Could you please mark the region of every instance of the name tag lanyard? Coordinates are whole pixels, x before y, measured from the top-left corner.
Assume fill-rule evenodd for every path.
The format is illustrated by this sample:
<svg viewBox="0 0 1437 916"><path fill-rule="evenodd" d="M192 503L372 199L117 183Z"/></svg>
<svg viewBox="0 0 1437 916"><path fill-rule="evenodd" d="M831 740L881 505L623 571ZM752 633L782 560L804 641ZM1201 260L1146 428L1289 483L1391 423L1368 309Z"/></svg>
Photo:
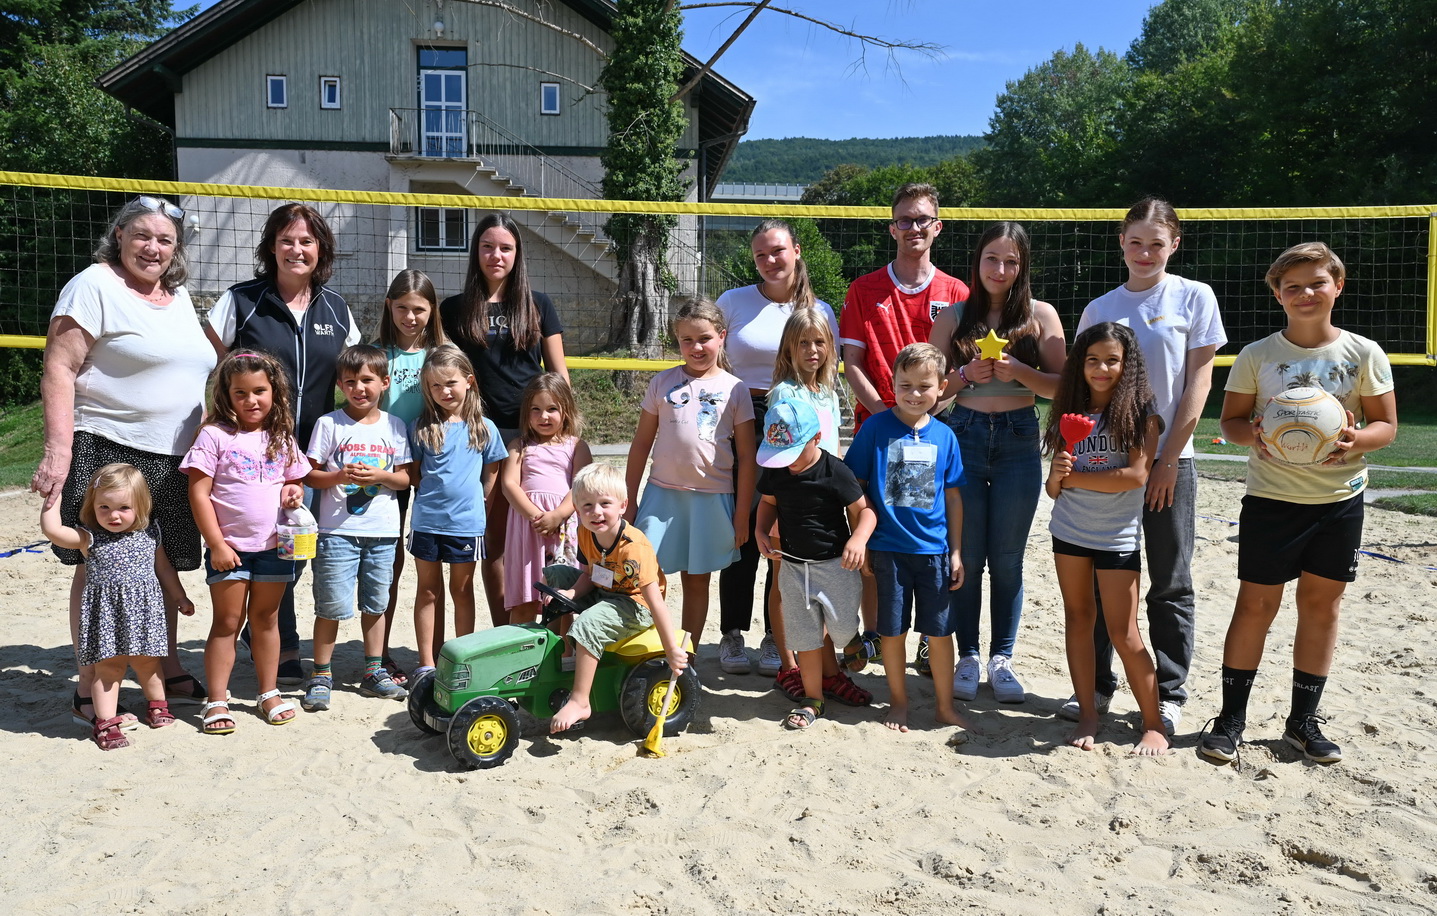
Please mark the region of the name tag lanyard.
<svg viewBox="0 0 1437 916"><path fill-rule="evenodd" d="M621 519L618 531L613 544L606 550L595 537L595 546L599 553L599 562L595 563L591 575L591 580L600 588L611 588L615 582L613 571L602 565L602 561L606 560L619 545L627 525L626 521Z"/></svg>

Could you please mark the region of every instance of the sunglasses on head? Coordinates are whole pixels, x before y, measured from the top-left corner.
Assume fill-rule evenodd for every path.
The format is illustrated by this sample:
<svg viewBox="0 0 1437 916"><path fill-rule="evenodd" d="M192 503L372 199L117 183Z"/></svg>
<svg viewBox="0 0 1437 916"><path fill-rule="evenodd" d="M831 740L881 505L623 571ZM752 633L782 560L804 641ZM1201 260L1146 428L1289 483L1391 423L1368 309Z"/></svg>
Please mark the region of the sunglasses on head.
<svg viewBox="0 0 1437 916"><path fill-rule="evenodd" d="M166 200L149 196L141 196L136 199L139 204L149 210L161 212L172 219L178 221L183 220L185 213L183 209Z"/></svg>

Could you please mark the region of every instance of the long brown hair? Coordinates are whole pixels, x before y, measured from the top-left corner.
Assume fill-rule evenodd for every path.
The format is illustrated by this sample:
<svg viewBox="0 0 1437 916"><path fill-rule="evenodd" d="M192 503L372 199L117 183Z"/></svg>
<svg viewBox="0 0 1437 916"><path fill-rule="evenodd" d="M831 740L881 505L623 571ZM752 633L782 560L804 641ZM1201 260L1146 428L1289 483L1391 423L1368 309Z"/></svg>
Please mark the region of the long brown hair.
<svg viewBox="0 0 1437 916"><path fill-rule="evenodd" d="M554 399L562 414L562 423L556 439L578 438L582 435L583 419L578 409L576 399L572 388L562 375L554 372L545 372L532 379L523 390L519 415L519 431L521 439L527 442L534 442L529 424L529 411L538 394L547 394Z"/></svg>
<svg viewBox="0 0 1437 916"><path fill-rule="evenodd" d="M1040 326L1033 313L1030 273L1030 243L1025 229L1016 222L1002 221L988 228L975 244L970 267L969 297L962 308L951 342L956 364L965 364L978 356L977 340L988 333L988 314L995 306L981 280L982 256L987 246L1000 239L1010 240L1018 250L1020 264L1014 284L1010 287L1006 301L1002 303L999 327L990 329L1009 341L1008 351L1021 362L1035 369L1042 369L1039 344Z"/></svg>
<svg viewBox="0 0 1437 916"><path fill-rule="evenodd" d="M331 279L336 248L334 234L317 210L303 203L290 203L282 205L271 212L263 228L261 238L255 250L255 277L260 278L275 277L279 268L274 250L278 235L296 222L305 221L311 235L315 241L318 254L315 266L310 278L311 289L317 289Z"/></svg>
<svg viewBox="0 0 1437 916"><path fill-rule="evenodd" d="M795 309L815 308L817 300L813 290L806 263L802 257L800 251L796 251L793 279L794 291L791 301ZM767 218L760 222L752 231L750 237L751 244L759 235L770 231L781 230L787 234L791 243L795 249L799 248L796 232L791 224L779 218ZM758 285L761 289L763 283L762 278Z"/></svg>
<svg viewBox="0 0 1437 916"><path fill-rule="evenodd" d="M1121 375L1102 416L1107 434L1113 437L1121 449L1128 450L1141 447L1145 440L1146 421L1153 399L1143 356L1135 334L1129 327L1112 322L1102 322L1086 329L1077 336L1067 357L1055 397L1050 408L1043 444L1047 452L1055 453L1065 447L1060 428L1061 417L1066 413L1088 414L1091 394L1084 371L1088 348L1101 341L1116 341L1122 348L1123 367Z"/></svg>
<svg viewBox="0 0 1437 916"><path fill-rule="evenodd" d="M542 338L541 321L528 278L519 226L507 214L493 213L480 220L472 237L468 265L462 299L465 311L458 319L455 328L457 340L468 346L488 347L490 293L480 264L480 241L485 232L493 228L502 228L513 237L515 245L513 266L504 281L502 297L498 304L501 318L506 321L516 349L526 350L536 346Z"/></svg>
<svg viewBox="0 0 1437 916"><path fill-rule="evenodd" d="M436 454L443 451L447 422L434 400L428 381L431 374L448 369L459 372L470 379L471 383L460 409L460 418L468 428L468 445L473 451L482 452L488 442L488 431L483 421L482 402L471 362L459 348L452 344L443 344L430 351L426 357L421 372L423 383L424 405L415 425L415 435L418 440Z"/></svg>
<svg viewBox="0 0 1437 916"><path fill-rule="evenodd" d="M272 407L259 428L266 436L266 460L273 461L283 452L287 461L299 460L294 441L294 418L291 406L291 388L287 377L280 363L267 353L253 351L237 350L225 355L215 371L211 391L212 410L205 425L215 425L233 432L240 431L237 415L229 394L229 386L235 375L244 373L261 372L266 376L272 391Z"/></svg>
<svg viewBox="0 0 1437 916"><path fill-rule="evenodd" d="M399 345L399 332L391 314L390 303L411 293L417 294L428 302L431 308L430 318L421 335L421 349L428 350L447 342L438 311L437 295L431 279L421 270L406 267L397 274L387 290L380 320L378 338L381 347L394 347Z"/></svg>
<svg viewBox="0 0 1437 916"><path fill-rule="evenodd" d="M1175 239L1182 234L1180 221L1173 207L1166 200L1153 196L1149 196L1142 199L1131 207L1120 224L1119 235L1123 235L1133 222L1152 221L1166 228Z"/></svg>

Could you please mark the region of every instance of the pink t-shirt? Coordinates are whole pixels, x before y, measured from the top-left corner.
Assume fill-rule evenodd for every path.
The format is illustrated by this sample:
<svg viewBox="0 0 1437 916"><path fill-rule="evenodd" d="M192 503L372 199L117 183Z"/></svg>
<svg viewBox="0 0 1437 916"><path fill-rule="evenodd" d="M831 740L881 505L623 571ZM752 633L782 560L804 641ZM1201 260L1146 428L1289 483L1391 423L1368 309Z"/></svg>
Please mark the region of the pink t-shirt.
<svg viewBox="0 0 1437 916"><path fill-rule="evenodd" d="M281 490L286 482L302 480L311 468L303 452L291 436L292 450L288 458L282 449L273 461L265 458L267 435L261 431L231 432L214 425L204 425L180 465L181 469L194 468L213 478L211 500L224 540L236 551L257 552L275 548L277 544L276 531L280 510Z"/></svg>
<svg viewBox="0 0 1437 916"><path fill-rule="evenodd" d="M643 410L657 416L658 424L649 478L651 482L668 488L713 493L734 493L734 452L730 441L736 424L754 421L752 402L748 387L735 376L722 370L710 377L692 378L682 365L661 372L651 381L642 405Z"/></svg>

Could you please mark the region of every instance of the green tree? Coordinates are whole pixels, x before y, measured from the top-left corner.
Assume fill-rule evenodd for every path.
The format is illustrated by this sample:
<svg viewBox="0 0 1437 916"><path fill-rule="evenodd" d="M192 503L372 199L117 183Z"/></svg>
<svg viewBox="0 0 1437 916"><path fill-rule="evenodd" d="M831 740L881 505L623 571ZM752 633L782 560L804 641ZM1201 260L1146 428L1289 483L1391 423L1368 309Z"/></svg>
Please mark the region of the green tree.
<svg viewBox="0 0 1437 916"><path fill-rule="evenodd" d="M1120 129L1132 80L1131 67L1114 53L1100 49L1095 55L1079 43L1071 53L1061 50L1016 81L1009 82L990 121L987 146L972 155L991 204L1023 206L1080 206L1107 203L1113 198L1122 170L1119 163Z"/></svg>

